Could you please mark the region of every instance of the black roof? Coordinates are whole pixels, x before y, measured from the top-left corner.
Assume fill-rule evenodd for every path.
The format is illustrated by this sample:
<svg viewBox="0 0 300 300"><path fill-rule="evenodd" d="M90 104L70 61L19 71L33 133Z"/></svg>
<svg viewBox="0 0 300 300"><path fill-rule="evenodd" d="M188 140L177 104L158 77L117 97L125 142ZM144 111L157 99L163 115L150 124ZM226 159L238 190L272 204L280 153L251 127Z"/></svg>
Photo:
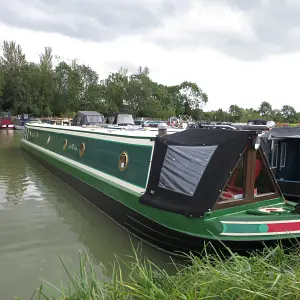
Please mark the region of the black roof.
<svg viewBox="0 0 300 300"><path fill-rule="evenodd" d="M272 151L270 146L272 142L272 140L281 139L295 139L300 138L300 127L276 127L278 128L274 128L268 132L267 132L260 136L261 142L261 146L263 151L266 156Z"/></svg>
<svg viewBox="0 0 300 300"><path fill-rule="evenodd" d="M252 120L248 120L248 122L268 122L268 120L262 119L250 119Z"/></svg>
<svg viewBox="0 0 300 300"><path fill-rule="evenodd" d="M149 179L145 194L139 199L143 203L158 208L191 216L201 216L206 212L213 207L235 167L247 145L250 145L257 136L257 131L238 131L207 129L196 129L192 128L178 133L156 137ZM183 185L189 181L200 178L193 193L193 194L173 192L176 190L182 189L180 183L175 186L176 182L179 177ZM162 169L166 164L166 172L174 189L169 189L163 188L161 183ZM170 150L177 148L172 146L186 146L184 147L176 147L180 150L173 150L174 158L176 155L176 151L181 152L177 156L179 164L176 166L166 151ZM198 154L191 148L204 150L205 147L212 155L208 158ZM187 161L186 165L179 162ZM198 175L200 168L202 174ZM193 164L196 165L193 169Z"/></svg>
<svg viewBox="0 0 300 300"><path fill-rule="evenodd" d="M266 125L243 125L233 124L230 126L232 126L239 130L251 130L260 131L260 132L265 130L269 130L269 127Z"/></svg>
<svg viewBox="0 0 300 300"><path fill-rule="evenodd" d="M300 138L300 127L276 127L278 128L273 128L271 131L266 134L265 134L260 137L264 138L268 137L269 139L276 138Z"/></svg>

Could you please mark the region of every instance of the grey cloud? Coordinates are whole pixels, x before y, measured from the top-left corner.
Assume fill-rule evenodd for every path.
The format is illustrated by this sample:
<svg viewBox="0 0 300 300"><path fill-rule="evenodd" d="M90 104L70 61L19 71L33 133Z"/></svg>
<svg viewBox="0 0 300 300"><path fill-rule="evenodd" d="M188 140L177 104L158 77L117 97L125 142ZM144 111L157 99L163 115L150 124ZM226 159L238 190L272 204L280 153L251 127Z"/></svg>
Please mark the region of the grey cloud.
<svg viewBox="0 0 300 300"><path fill-rule="evenodd" d="M135 35L142 34L147 40L151 36L151 41L165 48L192 47L211 47L236 58L244 60L255 60L262 59L271 54L300 51L300 0L11 0L9 1L0 1L0 21L12 26L46 32L57 33L80 39L98 42L109 41L124 35ZM253 32L253 36L248 36L243 33L225 32L221 29L207 30L203 28L194 28L192 32L186 32L170 37L166 35L159 38L148 34L154 29L160 28L166 19L188 11L196 1L201 2L208 5L212 3L226 6L237 12L243 12L247 18Z"/></svg>
<svg viewBox="0 0 300 300"><path fill-rule="evenodd" d="M221 27L220 30L214 29L214 31L205 30L201 28L195 28L192 33L188 32L184 33L180 38L171 40L166 37L162 37L155 39L158 44L173 48L176 46L186 47L201 46L214 48L226 54L242 60L256 60L263 59L271 54L294 52L299 51L300 47L300 0L214 0L214 4L225 5L234 11L239 12L243 12L248 19L253 35L250 37L243 33L238 34L236 33L224 32ZM199 0L205 4L213 0Z"/></svg>
<svg viewBox="0 0 300 300"><path fill-rule="evenodd" d="M11 1L0 1L0 21L8 25L23 28L54 33L60 33L64 35L81 39L99 42L115 39L122 35L146 34L151 29L159 27L164 19L184 10L188 8L191 0L151 0L146 1L136 0L40 0L9 0Z"/></svg>

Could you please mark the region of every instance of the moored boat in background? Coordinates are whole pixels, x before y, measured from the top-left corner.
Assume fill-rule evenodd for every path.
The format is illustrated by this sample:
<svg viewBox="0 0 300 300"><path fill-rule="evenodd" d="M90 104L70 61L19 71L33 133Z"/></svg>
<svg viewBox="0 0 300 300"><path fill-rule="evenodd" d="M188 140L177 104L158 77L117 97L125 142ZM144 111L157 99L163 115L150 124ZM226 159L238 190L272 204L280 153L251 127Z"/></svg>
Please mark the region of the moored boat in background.
<svg viewBox="0 0 300 300"><path fill-rule="evenodd" d="M299 201L300 197L300 131L300 127L278 127L280 128L275 128L261 136L263 151L269 163L269 165L285 197L294 201Z"/></svg>
<svg viewBox="0 0 300 300"><path fill-rule="evenodd" d="M0 112L0 129L14 129L14 126L11 119L11 114L8 112Z"/></svg>
<svg viewBox="0 0 300 300"><path fill-rule="evenodd" d="M256 249L266 244L272 244L280 240L285 243L300 236L300 216L294 203L286 202L262 152L257 132L234 130L189 129L174 133L161 135L154 131L118 129L99 127L64 126L35 123L27 123L21 146L28 152L34 155L40 163L81 194L110 217L130 232L153 246L172 253L179 251L188 252L199 252L206 242L211 242L217 247L221 247L225 244L235 250L246 250Z"/></svg>
<svg viewBox="0 0 300 300"><path fill-rule="evenodd" d="M28 114L21 114L21 115L14 117L12 121L13 124L15 129L18 130L25 130L25 125L29 120L30 122L30 118Z"/></svg>

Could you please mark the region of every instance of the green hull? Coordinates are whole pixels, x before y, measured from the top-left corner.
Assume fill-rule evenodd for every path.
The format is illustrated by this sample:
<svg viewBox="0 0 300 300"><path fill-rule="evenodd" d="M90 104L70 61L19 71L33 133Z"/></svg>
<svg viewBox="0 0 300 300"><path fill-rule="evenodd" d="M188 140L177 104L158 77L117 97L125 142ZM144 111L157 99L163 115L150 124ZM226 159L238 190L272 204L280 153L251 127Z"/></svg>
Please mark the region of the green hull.
<svg viewBox="0 0 300 300"><path fill-rule="evenodd" d="M201 248L203 240L237 241L242 242L281 239L287 239L300 235L300 215L289 211L293 208L286 205L281 198L273 199L215 211L208 212L201 218L190 218L183 215L163 210L142 204L139 200L146 188L152 159L153 143L148 136L133 137L121 135L114 135L94 132L88 134L82 130L68 130L53 126L42 126L35 124L27 124L25 134L21 144L26 150L41 160L108 197L110 202L106 205L118 205L120 210L124 209L125 214L130 215L129 211L135 216L137 221L141 218L139 223L148 222L147 229L147 234L134 232L145 240L148 235L150 243L155 243L154 237L164 238L157 229L172 235L172 238L187 242L187 248ZM279 214L267 214L259 215L259 208L267 206L277 208L283 208L284 212ZM120 154L125 151L128 155L128 166L124 171L120 171L118 163ZM80 143L85 143L85 154L80 156ZM101 207L101 198L91 200L96 206ZM64 150L64 140L67 140L67 146ZM291 228L291 232L287 232L286 227ZM141 224L141 230L143 230L145 224ZM118 223L123 223L114 217ZM153 237L149 236L153 230Z"/></svg>

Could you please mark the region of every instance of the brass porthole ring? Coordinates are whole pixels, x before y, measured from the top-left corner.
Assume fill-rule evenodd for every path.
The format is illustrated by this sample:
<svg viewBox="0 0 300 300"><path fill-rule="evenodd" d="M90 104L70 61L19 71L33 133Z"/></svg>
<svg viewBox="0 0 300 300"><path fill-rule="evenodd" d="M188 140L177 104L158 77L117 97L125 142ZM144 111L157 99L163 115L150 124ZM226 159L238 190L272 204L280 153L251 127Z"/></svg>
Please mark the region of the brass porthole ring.
<svg viewBox="0 0 300 300"><path fill-rule="evenodd" d="M127 168L128 164L129 161L127 152L122 152L120 155L119 160L119 164L118 162L119 169L120 171L124 171Z"/></svg>
<svg viewBox="0 0 300 300"><path fill-rule="evenodd" d="M63 150L66 150L68 143L66 138L64 141Z"/></svg>
<svg viewBox="0 0 300 300"><path fill-rule="evenodd" d="M85 143L81 143L79 151L80 157L82 157L84 155L85 151Z"/></svg>
<svg viewBox="0 0 300 300"><path fill-rule="evenodd" d="M47 140L47 144L49 144L51 139L50 135Z"/></svg>

